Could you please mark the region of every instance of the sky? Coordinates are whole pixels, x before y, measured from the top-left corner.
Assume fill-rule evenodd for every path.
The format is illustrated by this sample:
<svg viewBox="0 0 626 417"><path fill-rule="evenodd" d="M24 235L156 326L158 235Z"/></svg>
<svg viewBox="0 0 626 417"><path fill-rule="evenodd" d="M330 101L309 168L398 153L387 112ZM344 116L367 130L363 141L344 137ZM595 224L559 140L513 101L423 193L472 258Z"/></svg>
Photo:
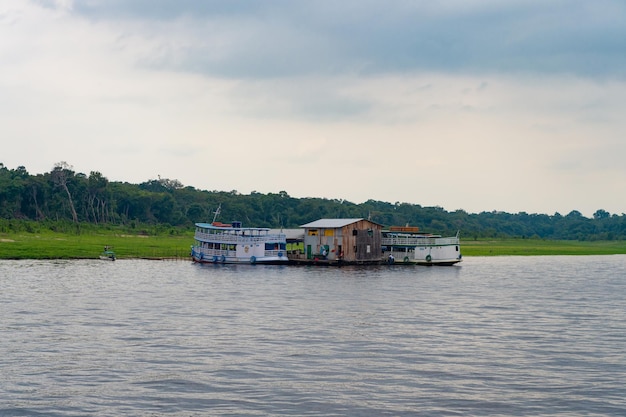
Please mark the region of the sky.
<svg viewBox="0 0 626 417"><path fill-rule="evenodd" d="M62 161L81 173L99 172L111 181L137 183L165 177L202 190L274 193L285 191L292 196L343 199L357 204L369 200L443 207L447 211L567 214L575 209L590 218L598 208L614 214L626 213L626 3L621 0L428 0L258 1L236 0L0 0L0 163L11 170L23 165L31 175L49 172Z"/></svg>

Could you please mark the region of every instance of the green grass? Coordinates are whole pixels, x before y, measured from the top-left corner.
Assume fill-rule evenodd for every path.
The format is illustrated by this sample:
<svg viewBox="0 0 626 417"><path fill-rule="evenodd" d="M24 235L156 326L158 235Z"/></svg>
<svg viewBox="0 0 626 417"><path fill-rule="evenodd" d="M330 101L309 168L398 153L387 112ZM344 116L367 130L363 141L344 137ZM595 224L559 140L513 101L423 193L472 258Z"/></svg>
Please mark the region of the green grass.
<svg viewBox="0 0 626 417"><path fill-rule="evenodd" d="M461 240L461 249L464 256L498 256L511 255L526 256L549 255L593 255L626 254L626 241L568 241L552 240L530 239L502 239L482 240Z"/></svg>
<svg viewBox="0 0 626 417"><path fill-rule="evenodd" d="M193 231L180 235L164 235L148 236L140 234L133 235L125 234L118 234L108 231L80 235L45 231L41 233L0 233L0 259L96 259L106 246L110 246L115 252L118 259L129 258L188 258L193 240Z"/></svg>

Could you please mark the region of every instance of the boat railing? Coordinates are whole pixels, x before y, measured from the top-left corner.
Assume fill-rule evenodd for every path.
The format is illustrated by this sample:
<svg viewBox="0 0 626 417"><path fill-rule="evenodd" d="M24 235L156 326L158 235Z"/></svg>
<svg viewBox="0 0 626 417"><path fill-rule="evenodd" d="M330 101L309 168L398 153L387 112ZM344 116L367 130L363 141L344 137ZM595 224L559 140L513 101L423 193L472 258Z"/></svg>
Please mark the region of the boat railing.
<svg viewBox="0 0 626 417"><path fill-rule="evenodd" d="M206 256L234 256L235 252L235 251L224 250L220 249L202 248L200 248L196 247L195 250L202 253Z"/></svg>
<svg viewBox="0 0 626 417"><path fill-rule="evenodd" d="M285 242L287 237L283 234L250 235L223 234L208 233L202 232L196 232L195 237L198 240L225 243L252 243L275 242Z"/></svg>
<svg viewBox="0 0 626 417"><path fill-rule="evenodd" d="M402 246L419 246L450 245L459 245L459 239L455 237L449 237L445 238L441 237L402 237L396 236L394 237L383 237L381 241L383 246L391 246L395 245Z"/></svg>

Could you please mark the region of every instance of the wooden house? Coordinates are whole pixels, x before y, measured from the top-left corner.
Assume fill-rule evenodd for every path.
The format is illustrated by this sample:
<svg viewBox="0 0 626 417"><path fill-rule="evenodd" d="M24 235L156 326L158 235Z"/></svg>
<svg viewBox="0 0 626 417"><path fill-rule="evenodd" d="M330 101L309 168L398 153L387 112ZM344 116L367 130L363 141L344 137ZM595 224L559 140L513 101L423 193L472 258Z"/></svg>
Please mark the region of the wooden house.
<svg viewBox="0 0 626 417"><path fill-rule="evenodd" d="M325 261L331 263L341 262L350 263L376 263L382 260L382 247L381 243L382 225L362 218L351 218L349 219L322 219L300 226L304 231L304 255L308 261Z"/></svg>

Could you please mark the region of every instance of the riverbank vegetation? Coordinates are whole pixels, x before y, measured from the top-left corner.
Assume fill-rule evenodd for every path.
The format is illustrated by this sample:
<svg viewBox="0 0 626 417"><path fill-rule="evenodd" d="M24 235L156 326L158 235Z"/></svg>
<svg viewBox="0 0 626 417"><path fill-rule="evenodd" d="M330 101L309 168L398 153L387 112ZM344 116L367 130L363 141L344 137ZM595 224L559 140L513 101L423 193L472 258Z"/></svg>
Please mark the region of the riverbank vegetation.
<svg viewBox="0 0 626 417"><path fill-rule="evenodd" d="M110 248L115 252L118 259L129 258L164 259L189 259L190 247L193 242L193 230L187 230L157 227L148 227L137 230L131 230L121 227L107 227L84 224L79 225L80 233L76 233L76 226L68 222L47 222L40 224L32 222L19 222L23 227L18 231L7 231L6 226L0 230L0 246L0 259L97 259L106 246Z"/></svg>
<svg viewBox="0 0 626 417"><path fill-rule="evenodd" d="M78 227L70 221L58 222L8 221L0 219L0 259L96 259L106 246L112 247L118 259L133 258L156 259L189 259L190 246L193 242L193 230L155 225L145 225L133 228L117 226L98 226L81 223ZM508 238L494 239L465 239L461 238L461 250L464 257L479 256L582 255L626 254L626 241L587 241Z"/></svg>
<svg viewBox="0 0 626 417"><path fill-rule="evenodd" d="M40 236L25 245L24 251L46 252L46 245L36 246L38 242L45 242L48 236L60 234L48 241L48 246L57 239L67 239L66 250L77 256L91 256L95 248L108 244L140 256L148 256L151 250L157 258L161 253L176 254L187 250L192 241L194 223L211 221L220 206L219 220L223 222L240 221L246 226L278 228L297 228L301 225L322 218L367 218L384 226L407 225L418 226L422 231L445 235L461 234L465 255L569 253L621 253L626 237L626 214L610 214L599 208L590 219L574 209L568 214L541 214L494 212L468 213L462 210L447 211L440 207L424 207L418 204L369 200L359 204L340 199L302 198L291 197L287 192L242 194L236 191L209 191L183 185L179 181L161 178L149 180L140 184L110 181L99 172L77 173L66 162L60 162L48 173L32 175L23 166L12 170L0 163L0 237L6 241L14 240L14 245L0 245L0 257L6 257L7 248L20 246L18 236Z"/></svg>
<svg viewBox="0 0 626 417"><path fill-rule="evenodd" d="M525 239L482 239L480 240L461 240L461 247L463 256L530 256L553 255L599 255L626 254L626 242L622 241L585 241L563 240Z"/></svg>

